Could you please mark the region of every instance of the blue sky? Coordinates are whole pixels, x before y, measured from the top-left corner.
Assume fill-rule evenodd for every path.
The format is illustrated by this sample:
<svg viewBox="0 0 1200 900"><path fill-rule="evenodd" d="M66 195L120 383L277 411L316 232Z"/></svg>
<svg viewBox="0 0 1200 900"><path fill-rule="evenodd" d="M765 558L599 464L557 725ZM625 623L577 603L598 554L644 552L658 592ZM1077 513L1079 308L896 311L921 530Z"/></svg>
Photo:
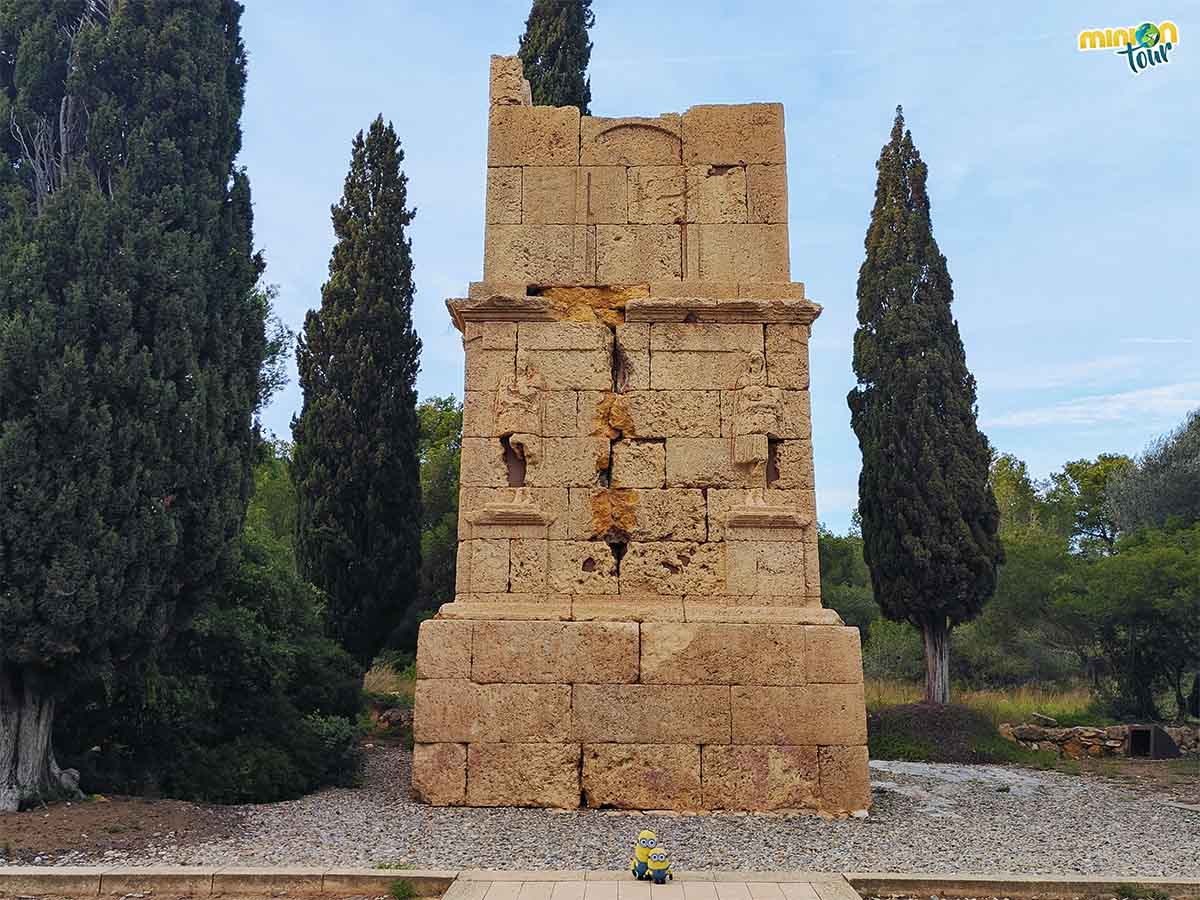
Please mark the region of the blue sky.
<svg viewBox="0 0 1200 900"><path fill-rule="evenodd" d="M860 456L848 415L856 279L874 191L874 164L899 102L929 170L935 233L954 279L955 312L979 390L980 422L995 448L1018 455L1041 477L1073 459L1108 451L1137 452L1200 401L1200 2L1082 4L930 2L840 4L756 2L595 0L591 77L593 115L655 115L700 103L782 101L786 108L792 274L825 309L812 334L812 386L818 502L822 521L844 530L854 507ZM280 285L279 313L294 329L319 301L333 239L328 208L340 195L353 135L380 112L393 121L405 147L411 202L419 211L411 231L418 292L413 316L424 344L420 394L462 394L462 351L443 304L482 274L488 55L514 52L530 2L453 2L247 0L243 28L251 63L241 162L249 168L255 197L256 237L268 260L267 280ZM1181 33L1170 63L1133 76L1123 56L1074 49L1080 28L1134 26L1146 20L1174 20ZM263 414L264 424L282 438L301 399L293 369L292 382Z"/></svg>

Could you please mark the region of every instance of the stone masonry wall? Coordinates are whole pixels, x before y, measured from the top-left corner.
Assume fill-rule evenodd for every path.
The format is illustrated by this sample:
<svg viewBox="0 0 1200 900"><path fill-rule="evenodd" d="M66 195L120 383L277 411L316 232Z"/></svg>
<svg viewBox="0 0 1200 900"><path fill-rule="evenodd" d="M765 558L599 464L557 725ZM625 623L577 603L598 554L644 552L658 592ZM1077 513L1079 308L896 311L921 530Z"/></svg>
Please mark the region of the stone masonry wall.
<svg viewBox="0 0 1200 900"><path fill-rule="evenodd" d="M420 629L414 721L413 787L419 797L436 805L598 806L641 809L809 809L847 815L870 805L860 638L820 602L808 365L810 327L821 311L789 277L783 111L778 104L700 107L651 119L581 118L577 110L531 106L518 59L495 57L492 66L484 278L447 306L464 339L466 361L456 598Z"/></svg>

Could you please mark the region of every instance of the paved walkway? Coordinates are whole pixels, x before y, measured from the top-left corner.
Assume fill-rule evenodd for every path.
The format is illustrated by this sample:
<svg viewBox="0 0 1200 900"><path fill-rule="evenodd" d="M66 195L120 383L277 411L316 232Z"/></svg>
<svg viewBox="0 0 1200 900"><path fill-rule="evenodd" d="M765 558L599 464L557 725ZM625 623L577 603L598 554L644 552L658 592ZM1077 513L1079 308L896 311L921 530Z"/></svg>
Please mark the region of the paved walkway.
<svg viewBox="0 0 1200 900"><path fill-rule="evenodd" d="M661 885L636 880L627 872L598 871L526 872L493 872L480 870L463 872L445 894L443 900L859 900L859 896L842 876L828 873L681 872L669 883Z"/></svg>

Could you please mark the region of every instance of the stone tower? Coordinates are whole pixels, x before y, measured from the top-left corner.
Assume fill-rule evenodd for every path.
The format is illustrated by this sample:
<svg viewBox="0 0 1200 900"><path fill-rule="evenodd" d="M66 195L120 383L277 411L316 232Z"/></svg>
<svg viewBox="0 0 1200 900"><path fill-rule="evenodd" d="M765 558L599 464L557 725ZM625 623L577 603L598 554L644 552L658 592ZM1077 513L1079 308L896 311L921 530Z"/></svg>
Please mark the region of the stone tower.
<svg viewBox="0 0 1200 900"><path fill-rule="evenodd" d="M446 304L465 341L466 367L456 599L420 627L413 783L417 796L435 805L604 806L641 809L813 809L841 815L870 804L859 635L820 602L807 354L810 327L821 311L790 278L783 108L778 104L703 106L654 118L582 118L576 108L534 107L517 57L492 58L484 274L465 298Z"/></svg>

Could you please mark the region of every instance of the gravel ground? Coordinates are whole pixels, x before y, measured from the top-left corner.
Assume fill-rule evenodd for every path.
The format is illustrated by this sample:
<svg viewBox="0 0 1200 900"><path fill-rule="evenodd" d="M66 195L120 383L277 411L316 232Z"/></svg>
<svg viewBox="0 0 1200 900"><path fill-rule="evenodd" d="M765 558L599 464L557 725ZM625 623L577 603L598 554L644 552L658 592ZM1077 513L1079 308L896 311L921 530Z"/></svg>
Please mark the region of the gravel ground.
<svg viewBox="0 0 1200 900"><path fill-rule="evenodd" d="M634 835L641 826L654 829L671 852L676 869L793 869L930 873L1012 873L1099 874L1196 877L1200 872L1200 815L1103 779L1002 767L872 762L873 805L869 818L829 821L813 816L731 815L694 816L511 809L440 809L421 806L409 798L410 754L393 746L369 750L367 787L356 790L327 790L297 801L242 808L230 835L189 846L152 846L136 852L110 851L102 856L74 852L53 860L57 865L102 862L159 864L411 866L421 868L558 868L617 869L624 866Z"/></svg>

